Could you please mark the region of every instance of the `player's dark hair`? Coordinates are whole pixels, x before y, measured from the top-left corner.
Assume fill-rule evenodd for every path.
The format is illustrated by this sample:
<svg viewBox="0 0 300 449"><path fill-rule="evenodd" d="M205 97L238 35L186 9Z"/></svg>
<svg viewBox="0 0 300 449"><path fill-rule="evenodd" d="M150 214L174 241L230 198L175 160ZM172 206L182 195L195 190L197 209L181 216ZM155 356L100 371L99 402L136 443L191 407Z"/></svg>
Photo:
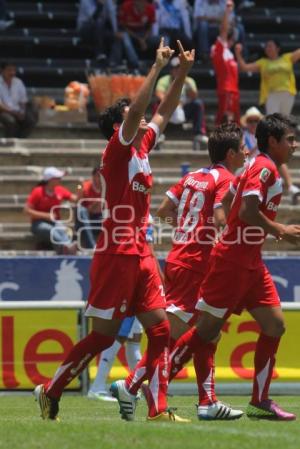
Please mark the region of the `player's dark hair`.
<svg viewBox="0 0 300 449"><path fill-rule="evenodd" d="M104 112L99 115L98 121L98 125L101 131L108 141L112 136L114 132L113 124L121 124L123 121L123 114L125 107L130 105L131 101L129 98L121 98L115 103L111 106L107 108Z"/></svg>
<svg viewBox="0 0 300 449"><path fill-rule="evenodd" d="M274 137L278 143L288 129L295 129L297 125L296 120L291 116L286 116L282 114L278 113L273 113L275 114L268 115L259 121L256 130L256 134L257 144L259 151L264 153L268 153L269 148L269 137Z"/></svg>
<svg viewBox="0 0 300 449"><path fill-rule="evenodd" d="M208 150L210 158L212 163L217 163L225 160L228 150L232 149L236 152L240 151L239 150L242 138L242 131L240 127L235 123L224 123L214 129L214 131L210 134L208 142Z"/></svg>

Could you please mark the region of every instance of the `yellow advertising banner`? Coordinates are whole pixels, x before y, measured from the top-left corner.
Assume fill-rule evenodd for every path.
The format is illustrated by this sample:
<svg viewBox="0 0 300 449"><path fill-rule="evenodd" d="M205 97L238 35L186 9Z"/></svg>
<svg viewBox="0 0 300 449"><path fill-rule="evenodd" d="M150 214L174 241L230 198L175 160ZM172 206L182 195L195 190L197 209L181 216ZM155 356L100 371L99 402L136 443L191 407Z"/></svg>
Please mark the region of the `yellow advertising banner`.
<svg viewBox="0 0 300 449"><path fill-rule="evenodd" d="M253 372L253 363L255 347L259 332L259 327L248 313L244 312L241 316L232 315L225 325L223 329L222 335L216 355L216 379L223 382L230 381L248 381L252 380ZM286 324L286 333L282 338L276 359L276 368L273 375L273 380L295 382L300 381L300 359L295 342L300 342L300 311L293 310L284 312ZM110 379L123 378L128 374L128 369L124 366L125 362L124 350L119 351L119 359L112 369L110 375ZM190 381L194 382L196 378L195 371L191 362L178 375L176 379L186 382ZM96 373L96 366L91 365L90 372L90 377L93 378ZM143 337L143 349L146 345L146 339Z"/></svg>
<svg viewBox="0 0 300 449"><path fill-rule="evenodd" d="M78 339L78 310L0 310L0 389L32 389L35 385L49 381L74 344ZM81 387L77 379L70 384L69 388L76 389Z"/></svg>
<svg viewBox="0 0 300 449"><path fill-rule="evenodd" d="M78 324L78 310L0 310L0 389L31 389L37 384L46 382L51 379L59 365L65 358L72 346L78 339L79 333ZM216 358L216 376L219 381L248 381L252 379L255 344L260 330L257 325L248 314L244 313L240 317L232 315L224 327ZM284 311L287 331L282 339L277 356L276 368L274 372L274 379L280 381L300 381L300 360L295 343L300 341L300 311ZM110 378L124 378L128 372L124 348L121 349L111 372ZM191 363L176 376L178 380L195 382L195 373ZM90 376L92 380L95 375L97 367L96 358L90 366ZM76 389L80 388L80 382L76 379L70 384L68 388ZM142 348L146 347L146 339L143 337Z"/></svg>

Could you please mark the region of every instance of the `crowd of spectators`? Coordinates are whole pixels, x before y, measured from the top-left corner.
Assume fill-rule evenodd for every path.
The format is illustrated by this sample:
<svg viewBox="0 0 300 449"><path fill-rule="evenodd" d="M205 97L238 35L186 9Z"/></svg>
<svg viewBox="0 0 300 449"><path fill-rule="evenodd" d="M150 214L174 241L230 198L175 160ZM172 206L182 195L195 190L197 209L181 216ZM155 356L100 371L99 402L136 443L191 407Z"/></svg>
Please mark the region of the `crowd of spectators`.
<svg viewBox="0 0 300 449"><path fill-rule="evenodd" d="M185 0L125 0L121 1L105 0L81 0L79 10L77 22L77 29L83 41L94 44L95 58L101 61L105 60L111 68L121 64L124 57L127 61L129 68L139 69L139 56L148 58L152 58L160 36L164 36L166 45L174 46L179 38L185 48L196 48L197 60L208 60L211 46L219 32L219 27L225 10L226 0L196 0L192 3ZM232 10L230 18L230 23L238 41L245 46L245 30L240 17ZM240 2L239 9L253 6L254 2Z"/></svg>

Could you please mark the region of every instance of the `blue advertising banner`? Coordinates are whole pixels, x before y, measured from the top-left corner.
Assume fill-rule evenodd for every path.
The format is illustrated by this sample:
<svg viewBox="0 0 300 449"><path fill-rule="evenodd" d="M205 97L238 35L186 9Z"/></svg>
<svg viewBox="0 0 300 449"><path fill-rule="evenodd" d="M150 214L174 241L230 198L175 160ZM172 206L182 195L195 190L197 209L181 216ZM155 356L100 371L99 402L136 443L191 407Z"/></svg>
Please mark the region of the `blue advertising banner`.
<svg viewBox="0 0 300 449"><path fill-rule="evenodd" d="M15 258L7 257L0 258L0 301L46 300L65 301L69 300L76 301L86 299L89 291L89 270L91 258L86 256L68 257L58 257L19 257ZM275 282L282 301L295 301L300 302L300 257L269 257L264 259L267 266L270 271ZM164 260L159 260L163 266Z"/></svg>

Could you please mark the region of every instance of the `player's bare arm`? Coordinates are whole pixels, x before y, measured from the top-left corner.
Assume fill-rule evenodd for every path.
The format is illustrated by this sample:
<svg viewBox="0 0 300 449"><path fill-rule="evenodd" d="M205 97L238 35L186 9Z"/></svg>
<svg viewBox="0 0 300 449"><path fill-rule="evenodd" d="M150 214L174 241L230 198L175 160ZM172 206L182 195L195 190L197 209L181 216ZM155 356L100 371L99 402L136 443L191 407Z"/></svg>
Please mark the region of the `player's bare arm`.
<svg viewBox="0 0 300 449"><path fill-rule="evenodd" d="M177 207L173 201L170 198L166 197L162 202L158 209L156 215L160 218L166 223L170 224L171 226L176 227L177 225Z"/></svg>
<svg viewBox="0 0 300 449"><path fill-rule="evenodd" d="M178 105L180 98L181 92L187 75L194 63L195 57L195 50L185 51L180 41L178 39L177 43L179 48L179 54L180 64L179 69L177 75L166 94L163 100L160 104L151 121L157 124L161 132L163 132L172 114Z"/></svg>
<svg viewBox="0 0 300 449"><path fill-rule="evenodd" d="M225 42L227 41L227 37L230 26L230 16L232 12L234 9L234 3L232 0L228 0L226 3L226 6L223 18L222 19L220 26L220 35L221 39Z"/></svg>
<svg viewBox="0 0 300 449"><path fill-rule="evenodd" d="M274 236L279 240L283 239L293 244L300 244L300 225L286 225L279 223L273 221L267 218L259 209L259 197L252 195L243 198L239 214L239 218L243 221L251 226L261 227L265 232Z"/></svg>
<svg viewBox="0 0 300 449"><path fill-rule="evenodd" d="M229 190L228 191L224 197L223 196L222 202L223 210L225 214L225 215L227 219L232 203L232 202L234 198L234 194Z"/></svg>
<svg viewBox="0 0 300 449"><path fill-rule="evenodd" d="M136 97L130 106L129 110L124 122L123 129L123 136L125 141L130 142L136 134L141 120L150 102L157 79L161 71L168 63L174 52L170 47L164 45L164 39L162 38L159 46L156 52L156 59L147 76Z"/></svg>
<svg viewBox="0 0 300 449"><path fill-rule="evenodd" d="M226 225L226 215L223 206L221 206L214 209L214 222L215 226L218 231L219 232L223 230Z"/></svg>

